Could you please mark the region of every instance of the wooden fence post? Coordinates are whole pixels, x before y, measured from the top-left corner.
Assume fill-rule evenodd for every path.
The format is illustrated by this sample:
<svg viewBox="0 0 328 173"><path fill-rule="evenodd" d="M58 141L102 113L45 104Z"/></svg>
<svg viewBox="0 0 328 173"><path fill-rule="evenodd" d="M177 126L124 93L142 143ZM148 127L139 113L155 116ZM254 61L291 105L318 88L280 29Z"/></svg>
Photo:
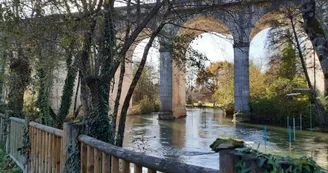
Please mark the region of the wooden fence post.
<svg viewBox="0 0 328 173"><path fill-rule="evenodd" d="M82 124L72 123L64 123L63 128L63 135L61 161L62 162L61 173L70 172L68 169L74 169L73 167L81 168L80 167L79 165L74 165L72 166L71 164L75 163L75 164L80 162L80 157L78 156L72 156L75 154L79 153L80 148L78 144L78 139L77 139L80 134L82 130ZM67 169L65 169L65 166L68 165Z"/></svg>
<svg viewBox="0 0 328 173"><path fill-rule="evenodd" d="M222 150L219 152L220 160L220 172L225 173L234 173L239 169L234 166L241 160L241 156L237 155L235 155L235 151L233 150Z"/></svg>

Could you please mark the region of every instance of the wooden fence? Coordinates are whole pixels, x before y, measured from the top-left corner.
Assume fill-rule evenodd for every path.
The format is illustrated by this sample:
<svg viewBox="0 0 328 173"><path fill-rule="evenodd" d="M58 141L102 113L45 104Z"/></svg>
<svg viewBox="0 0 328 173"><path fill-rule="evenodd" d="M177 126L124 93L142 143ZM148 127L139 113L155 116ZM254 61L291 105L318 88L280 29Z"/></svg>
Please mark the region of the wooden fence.
<svg viewBox="0 0 328 173"><path fill-rule="evenodd" d="M137 173L147 172L150 173L154 173L158 171L162 172L179 173L217 173L220 171L212 169L196 166L170 160L149 156L139 153L131 151L109 144L90 137L85 135L81 135L77 138L81 143L81 173L88 173L92 172L97 173L110 173L108 172L116 173L120 172L124 173L128 173L132 172ZM133 166L133 170L130 170L130 162ZM108 166L112 163L111 167Z"/></svg>
<svg viewBox="0 0 328 173"><path fill-rule="evenodd" d="M29 168L30 172L37 173L59 173L63 164L61 157L61 153L64 152L62 145L63 130L61 130L46 126L34 122L30 122L29 124L30 142L31 144Z"/></svg>
<svg viewBox="0 0 328 173"><path fill-rule="evenodd" d="M80 145L78 151L80 154L78 161L81 166L75 172L90 173L139 173L143 172L154 173L160 171L160 172L181 173L218 173L218 170L191 165L166 159L158 158L131 151L106 143L85 135L79 133L80 131L76 128L80 127L75 124L67 123L64 124L64 131L33 122L29 122L28 126L30 142L29 153L29 159L27 163L25 158L19 150L23 147L24 133L25 126L27 126L26 121L22 119L12 117L8 119L5 115L0 114L0 126L3 126L6 121L11 122L7 129L8 136L6 139L6 149L9 153L10 156L24 172L31 173L61 173L65 172L65 163L68 157L68 148ZM4 133L3 129L0 127L0 135Z"/></svg>
<svg viewBox="0 0 328 173"><path fill-rule="evenodd" d="M24 149L23 148L23 142L24 136L23 138L24 132L25 120L17 118L11 117L10 118L10 126L8 126L9 131L9 141L7 141L7 151L9 151L9 154L12 159L15 160L15 161L20 168L24 170L25 169L24 165L26 161L25 157L22 153Z"/></svg>

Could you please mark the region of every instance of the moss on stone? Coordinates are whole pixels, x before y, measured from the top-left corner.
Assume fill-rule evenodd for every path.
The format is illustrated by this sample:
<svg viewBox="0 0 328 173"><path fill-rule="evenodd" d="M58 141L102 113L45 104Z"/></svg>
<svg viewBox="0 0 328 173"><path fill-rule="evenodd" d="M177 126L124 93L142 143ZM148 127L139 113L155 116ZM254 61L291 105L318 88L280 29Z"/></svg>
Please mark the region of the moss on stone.
<svg viewBox="0 0 328 173"><path fill-rule="evenodd" d="M213 151L218 152L222 150L233 149L237 148L241 148L244 147L244 141L239 139L233 139L231 138L227 139L217 138L210 146L210 147Z"/></svg>

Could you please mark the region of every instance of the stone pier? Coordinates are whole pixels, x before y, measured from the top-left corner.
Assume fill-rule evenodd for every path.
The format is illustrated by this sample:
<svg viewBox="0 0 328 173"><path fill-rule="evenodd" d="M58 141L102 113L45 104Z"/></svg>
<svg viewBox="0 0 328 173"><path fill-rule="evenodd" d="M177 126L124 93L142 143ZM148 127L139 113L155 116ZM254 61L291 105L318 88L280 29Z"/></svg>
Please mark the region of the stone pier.
<svg viewBox="0 0 328 173"><path fill-rule="evenodd" d="M245 112L249 112L250 110L249 104L250 98L249 77L249 57L248 59L249 53L249 44L235 44L234 47L234 93L235 111Z"/></svg>
<svg viewBox="0 0 328 173"><path fill-rule="evenodd" d="M174 117L172 111L172 57L171 52L167 51L161 51L160 54L160 101L161 103L160 108L159 119L174 119Z"/></svg>

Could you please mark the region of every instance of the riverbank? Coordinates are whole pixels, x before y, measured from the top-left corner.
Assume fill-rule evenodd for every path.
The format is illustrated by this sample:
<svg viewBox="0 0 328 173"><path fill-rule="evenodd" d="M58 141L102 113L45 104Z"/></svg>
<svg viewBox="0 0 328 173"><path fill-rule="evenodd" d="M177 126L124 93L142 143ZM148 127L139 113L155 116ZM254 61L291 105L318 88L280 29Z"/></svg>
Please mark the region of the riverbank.
<svg viewBox="0 0 328 173"><path fill-rule="evenodd" d="M325 142L328 143L328 133L320 131L314 131L313 129L312 134L313 139L321 142ZM285 133L287 136L287 128L279 126L266 125L267 129L267 131L272 131L278 133ZM263 124L242 123L241 123L239 123L241 126L250 128L254 128L259 130L263 130L264 126ZM297 136L311 136L311 131L308 129L306 129L300 130L298 126L296 129L296 132Z"/></svg>
<svg viewBox="0 0 328 173"><path fill-rule="evenodd" d="M250 118L249 124L260 125L267 125L284 128L286 126L287 122L287 118L288 116L282 117L279 118L279 120L275 119L273 119L274 116L270 114L271 115L266 115L262 114L260 115L254 112L252 112L251 111L249 119ZM195 103L193 104L188 104L187 103L186 108L200 108L198 109L206 108L219 109L223 111L227 117L233 118L233 110L231 109L227 110L222 107L219 106L212 103ZM309 115L305 115L309 112L303 112L302 115L302 122L303 130L307 130L310 131L310 122ZM312 131L315 132L319 132L328 133L328 128L323 128L317 127L317 122L316 124L314 117L312 120L313 124L311 125L313 126ZM289 116L289 119L291 125L292 127L292 122L294 117L296 121L296 127L299 128L299 120L300 120L299 116Z"/></svg>
<svg viewBox="0 0 328 173"><path fill-rule="evenodd" d="M213 103L194 103L192 104L186 104L186 107L189 108L195 108L193 107L202 108L218 108L223 109L222 107Z"/></svg>
<svg viewBox="0 0 328 173"><path fill-rule="evenodd" d="M21 169L17 166L13 160L5 153L5 147L2 145L0 145L0 172L3 173L22 173Z"/></svg>
<svg viewBox="0 0 328 173"><path fill-rule="evenodd" d="M260 117L258 117L252 113L250 115L250 120L246 123L257 125L268 125L282 128L286 127L287 129L287 122L288 117L283 117L278 121L274 121L269 118L265 119L264 120L262 115L262 120ZM307 117L302 116L302 130L309 131L311 131L310 126L310 119ZM328 133L328 128L321 128L317 126L317 124L313 118L312 120L313 122L312 127L313 125L312 130L313 132L317 132ZM289 119L290 126L293 126L293 118L295 118L295 124L297 129L301 128L300 127L300 117L298 116L290 116Z"/></svg>

